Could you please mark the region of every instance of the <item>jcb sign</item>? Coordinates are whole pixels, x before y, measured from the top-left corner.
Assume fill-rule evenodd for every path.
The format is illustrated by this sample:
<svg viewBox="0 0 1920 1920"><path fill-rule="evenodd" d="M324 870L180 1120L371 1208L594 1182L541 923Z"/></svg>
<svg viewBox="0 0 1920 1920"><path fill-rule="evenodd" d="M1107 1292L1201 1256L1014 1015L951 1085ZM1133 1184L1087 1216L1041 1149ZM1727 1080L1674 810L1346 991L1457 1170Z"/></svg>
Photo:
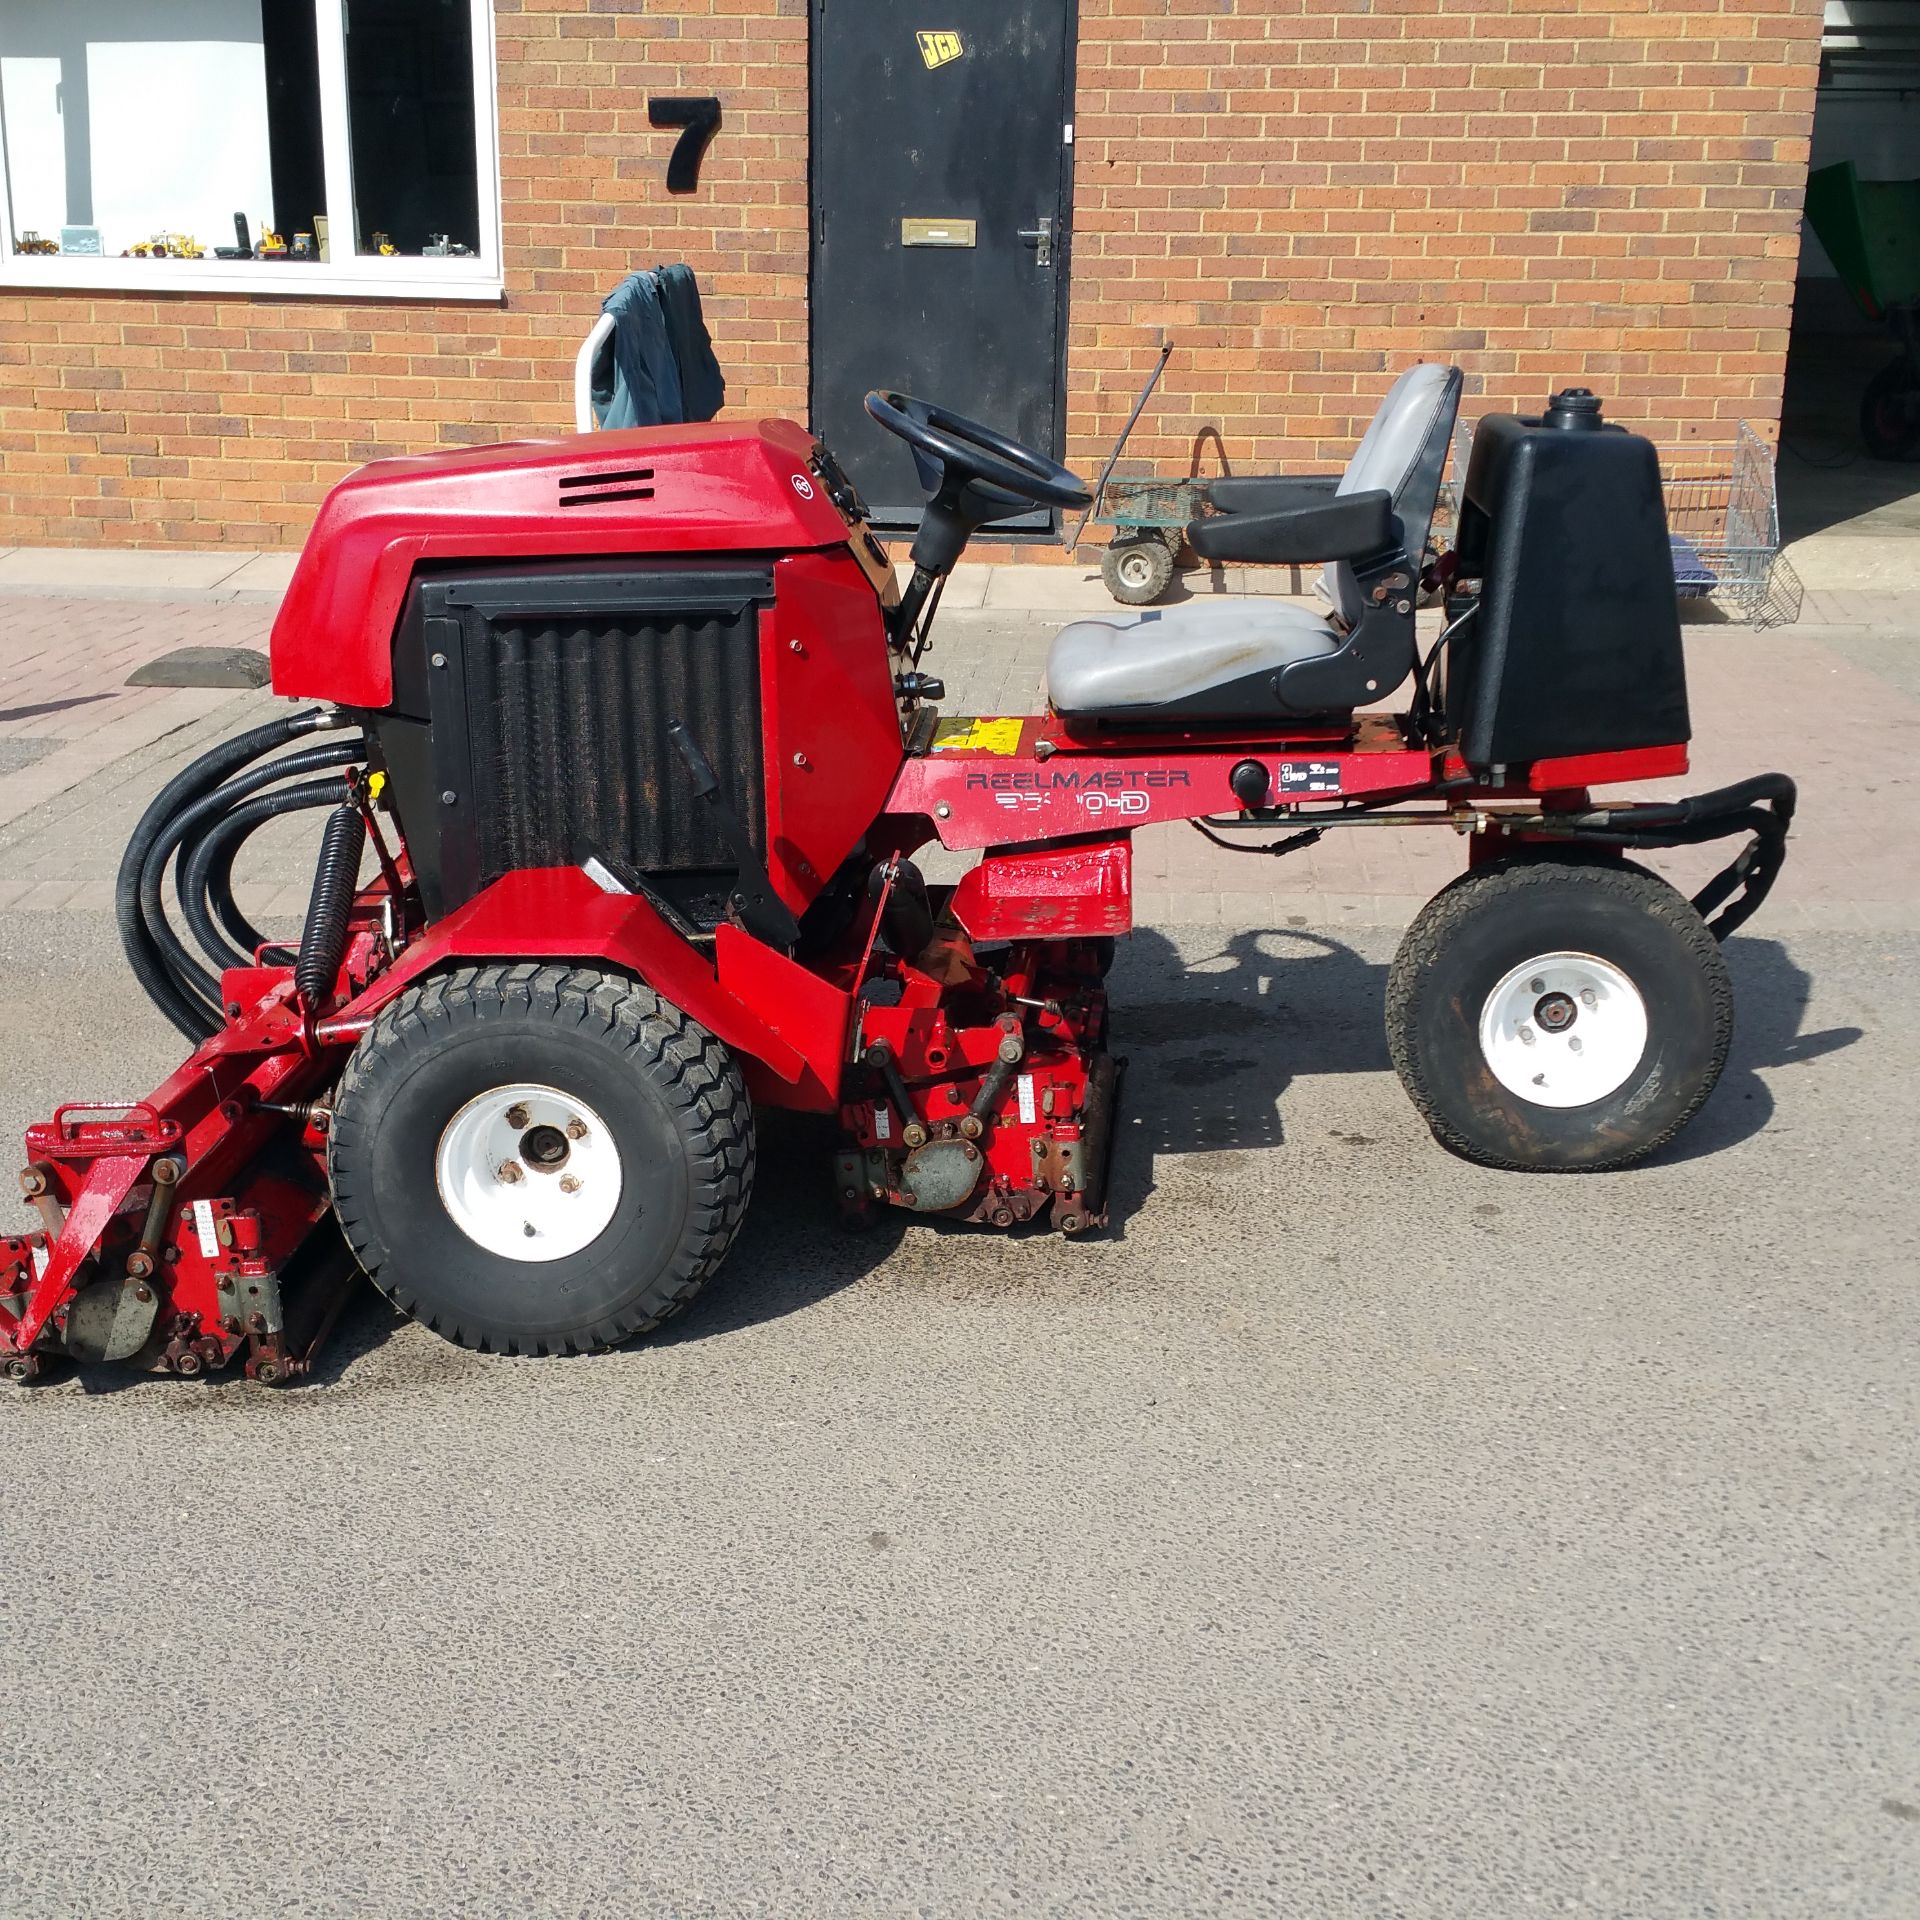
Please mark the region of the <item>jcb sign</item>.
<svg viewBox="0 0 1920 1920"><path fill-rule="evenodd" d="M917 42L925 67L932 69L945 65L962 57L964 49L960 33L949 30L920 30L917 34Z"/></svg>

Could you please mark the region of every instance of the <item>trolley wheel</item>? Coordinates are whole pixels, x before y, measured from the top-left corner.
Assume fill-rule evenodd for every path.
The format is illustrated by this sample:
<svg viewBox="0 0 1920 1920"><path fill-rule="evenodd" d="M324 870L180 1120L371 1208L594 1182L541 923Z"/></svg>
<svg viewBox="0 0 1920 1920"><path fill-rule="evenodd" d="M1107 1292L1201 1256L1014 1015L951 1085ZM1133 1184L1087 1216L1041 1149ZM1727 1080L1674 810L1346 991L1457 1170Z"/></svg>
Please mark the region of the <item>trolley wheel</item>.
<svg viewBox="0 0 1920 1920"><path fill-rule="evenodd" d="M572 967L520 965L459 969L401 993L354 1048L337 1091L328 1153L335 1211L361 1266L395 1305L460 1345L507 1353L583 1352L648 1331L687 1304L721 1263L744 1217L756 1165L751 1107L739 1066L714 1036L647 988L622 975Z"/></svg>
<svg viewBox="0 0 1920 1920"><path fill-rule="evenodd" d="M1104 551L1100 565L1103 579L1113 597L1126 605L1147 605L1157 600L1171 582L1175 571L1174 555L1166 540L1157 533L1148 531L1115 539Z"/></svg>
<svg viewBox="0 0 1920 1920"><path fill-rule="evenodd" d="M1876 373L1866 388L1860 409L1860 431L1868 453L1875 458L1891 461L1920 460L1920 374L1906 352Z"/></svg>
<svg viewBox="0 0 1920 1920"><path fill-rule="evenodd" d="M1391 1057L1410 1098L1444 1146L1482 1164L1519 1170L1596 1171L1627 1166L1668 1144L1708 1099L1726 1060L1733 1020L1732 989L1721 950L1692 906L1660 878L1632 864L1525 860L1470 872L1430 901L1409 929L1389 972L1386 1018Z"/></svg>

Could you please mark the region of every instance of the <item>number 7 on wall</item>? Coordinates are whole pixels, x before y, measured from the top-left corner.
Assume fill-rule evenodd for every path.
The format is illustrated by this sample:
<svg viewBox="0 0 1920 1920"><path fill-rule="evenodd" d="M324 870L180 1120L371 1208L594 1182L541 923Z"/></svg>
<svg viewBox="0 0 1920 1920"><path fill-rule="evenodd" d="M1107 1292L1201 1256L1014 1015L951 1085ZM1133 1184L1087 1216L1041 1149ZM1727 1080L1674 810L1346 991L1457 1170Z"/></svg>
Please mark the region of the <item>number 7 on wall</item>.
<svg viewBox="0 0 1920 1920"><path fill-rule="evenodd" d="M720 100L713 96L655 96L648 100L648 118L654 127L683 129L670 157L666 177L667 191L677 194L696 190L700 164L704 151L720 123L721 114Z"/></svg>

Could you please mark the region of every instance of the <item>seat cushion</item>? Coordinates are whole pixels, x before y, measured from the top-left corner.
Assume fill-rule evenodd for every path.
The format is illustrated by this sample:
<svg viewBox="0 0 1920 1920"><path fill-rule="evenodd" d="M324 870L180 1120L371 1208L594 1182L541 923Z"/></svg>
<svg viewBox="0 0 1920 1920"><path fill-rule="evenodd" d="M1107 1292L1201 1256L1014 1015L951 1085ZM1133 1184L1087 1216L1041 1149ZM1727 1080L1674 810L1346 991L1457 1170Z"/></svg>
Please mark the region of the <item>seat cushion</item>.
<svg viewBox="0 0 1920 1920"><path fill-rule="evenodd" d="M1272 683L1274 674L1296 662L1335 652L1342 640L1325 614L1303 603L1233 597L1200 600L1174 607L1085 619L1063 628L1050 644L1045 671L1045 693L1052 708L1062 716L1138 718L1164 711L1183 719L1230 719L1283 711Z"/></svg>

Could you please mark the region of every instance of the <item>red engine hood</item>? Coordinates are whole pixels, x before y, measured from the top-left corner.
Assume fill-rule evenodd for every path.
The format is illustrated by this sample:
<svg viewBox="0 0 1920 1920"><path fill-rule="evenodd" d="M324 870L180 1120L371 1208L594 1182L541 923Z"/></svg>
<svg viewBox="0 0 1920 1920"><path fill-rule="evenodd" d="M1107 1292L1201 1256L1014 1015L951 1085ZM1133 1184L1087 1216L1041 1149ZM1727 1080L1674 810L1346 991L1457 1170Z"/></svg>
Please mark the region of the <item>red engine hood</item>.
<svg viewBox="0 0 1920 1920"><path fill-rule="evenodd" d="M414 567L423 561L754 550L780 554L841 544L849 531L807 463L815 441L792 422L765 420L749 425L698 425L629 430L505 444L371 463L332 489L314 522L271 633L272 683L280 694L379 709L391 701L391 643Z"/></svg>

